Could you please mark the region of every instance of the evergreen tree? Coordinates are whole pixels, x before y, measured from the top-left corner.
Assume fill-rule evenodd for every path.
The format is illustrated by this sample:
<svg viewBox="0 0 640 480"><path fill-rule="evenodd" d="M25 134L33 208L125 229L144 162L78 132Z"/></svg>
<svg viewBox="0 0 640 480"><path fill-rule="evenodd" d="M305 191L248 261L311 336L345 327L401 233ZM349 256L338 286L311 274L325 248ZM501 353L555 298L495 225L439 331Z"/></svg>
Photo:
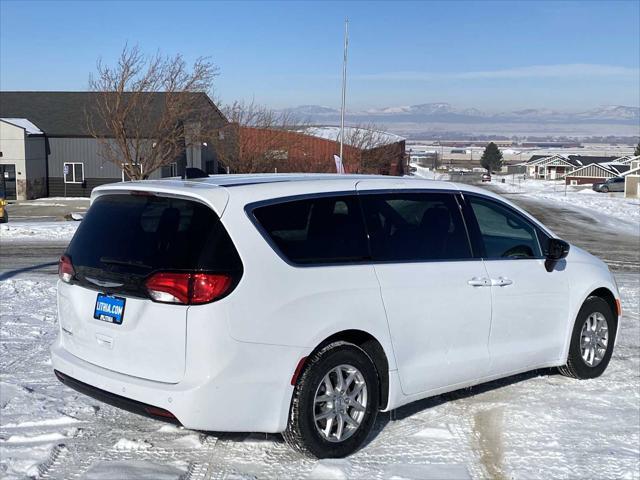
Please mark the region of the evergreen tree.
<svg viewBox="0 0 640 480"><path fill-rule="evenodd" d="M634 152L634 156L636 156L640 155L640 141L637 146L635 148Z"/></svg>
<svg viewBox="0 0 640 480"><path fill-rule="evenodd" d="M481 166L489 171L487 172L499 171L502 166L503 154L494 142L490 142L485 149L482 156L480 160Z"/></svg>

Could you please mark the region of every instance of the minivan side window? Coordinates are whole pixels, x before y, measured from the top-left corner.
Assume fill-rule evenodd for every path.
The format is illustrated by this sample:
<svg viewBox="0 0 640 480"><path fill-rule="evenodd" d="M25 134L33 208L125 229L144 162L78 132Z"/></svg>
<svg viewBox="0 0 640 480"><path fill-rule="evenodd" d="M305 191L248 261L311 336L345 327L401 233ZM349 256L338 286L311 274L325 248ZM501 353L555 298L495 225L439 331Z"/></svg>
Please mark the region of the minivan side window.
<svg viewBox="0 0 640 480"><path fill-rule="evenodd" d="M472 255L464 222L457 201L452 193L404 193L364 194L360 196L371 245L372 257L374 261L434 261L470 259Z"/></svg>
<svg viewBox="0 0 640 480"><path fill-rule="evenodd" d="M508 207L491 200L470 195L465 197L469 203L476 219L485 250L485 257L492 259L507 259L540 258L542 255L535 227L523 217Z"/></svg>
<svg viewBox="0 0 640 480"><path fill-rule="evenodd" d="M365 229L356 194L343 196L315 197L278 203L257 207L253 211L254 216L268 237L286 259L295 264L338 264L360 262L369 258Z"/></svg>

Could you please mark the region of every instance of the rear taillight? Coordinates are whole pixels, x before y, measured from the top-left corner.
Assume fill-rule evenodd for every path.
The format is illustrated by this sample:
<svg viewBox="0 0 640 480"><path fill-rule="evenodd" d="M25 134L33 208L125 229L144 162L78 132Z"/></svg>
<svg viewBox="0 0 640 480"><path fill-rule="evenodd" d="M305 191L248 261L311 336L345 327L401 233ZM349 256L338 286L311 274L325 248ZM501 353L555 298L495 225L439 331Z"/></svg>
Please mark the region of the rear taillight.
<svg viewBox="0 0 640 480"><path fill-rule="evenodd" d="M233 277L225 274L160 272L154 274L146 280L145 286L151 299L158 302L183 304L190 305L208 303L220 298L227 293L233 282Z"/></svg>
<svg viewBox="0 0 640 480"><path fill-rule="evenodd" d="M66 283L70 283L75 275L75 271L70 257L64 254L59 261L58 270L59 278Z"/></svg>

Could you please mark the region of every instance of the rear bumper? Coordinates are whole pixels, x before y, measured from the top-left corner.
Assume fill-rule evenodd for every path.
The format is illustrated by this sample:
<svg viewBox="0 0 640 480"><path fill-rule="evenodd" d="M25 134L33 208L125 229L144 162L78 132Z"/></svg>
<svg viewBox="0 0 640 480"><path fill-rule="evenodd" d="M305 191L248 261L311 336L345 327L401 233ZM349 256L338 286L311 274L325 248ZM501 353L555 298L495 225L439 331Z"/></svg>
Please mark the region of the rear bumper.
<svg viewBox="0 0 640 480"><path fill-rule="evenodd" d="M209 431L250 432L278 433L283 431L286 427L293 388L290 381L298 361L306 353L299 348L237 342L228 343L223 355L201 356L201 368L188 369L183 380L178 383L162 383L125 375L92 364L74 356L64 348L58 338L51 348L52 364L58 378L72 388L105 402L133 412L182 424L186 428ZM170 413L176 419L157 414L164 411Z"/></svg>
<svg viewBox="0 0 640 480"><path fill-rule="evenodd" d="M102 402L130 412L176 424L180 424L174 415L169 411L108 392L79 381L66 375L61 372L54 370L55 375L61 383L77 391Z"/></svg>

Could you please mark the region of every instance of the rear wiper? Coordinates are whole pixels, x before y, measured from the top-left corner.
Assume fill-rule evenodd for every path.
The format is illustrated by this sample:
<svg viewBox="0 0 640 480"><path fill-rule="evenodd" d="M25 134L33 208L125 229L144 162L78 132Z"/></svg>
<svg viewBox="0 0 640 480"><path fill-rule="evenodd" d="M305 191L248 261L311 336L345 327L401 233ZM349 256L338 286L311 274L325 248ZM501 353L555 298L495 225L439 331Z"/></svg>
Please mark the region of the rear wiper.
<svg viewBox="0 0 640 480"><path fill-rule="evenodd" d="M153 267L145 264L139 261L134 261L128 260L109 257L101 257L99 262L106 264L122 265L131 266L147 269L152 269Z"/></svg>

